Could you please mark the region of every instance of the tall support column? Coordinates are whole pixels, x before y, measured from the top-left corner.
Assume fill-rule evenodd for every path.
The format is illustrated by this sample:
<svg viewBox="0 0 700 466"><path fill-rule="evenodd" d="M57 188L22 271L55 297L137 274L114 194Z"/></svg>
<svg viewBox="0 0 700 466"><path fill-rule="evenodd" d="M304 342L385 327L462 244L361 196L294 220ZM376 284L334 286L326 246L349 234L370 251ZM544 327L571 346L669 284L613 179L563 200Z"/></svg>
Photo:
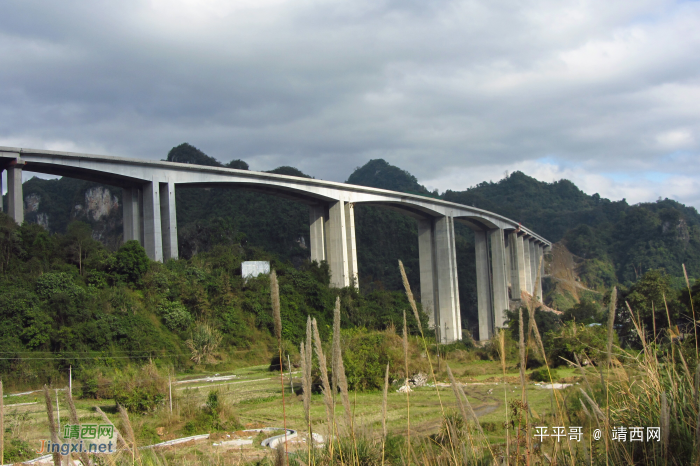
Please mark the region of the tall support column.
<svg viewBox="0 0 700 466"><path fill-rule="evenodd" d="M506 259L503 229L495 229L488 232L491 244L491 265L493 289L493 302L494 330L503 327L506 320L506 312L509 308L509 303L506 276Z"/></svg>
<svg viewBox="0 0 700 466"><path fill-rule="evenodd" d="M525 250L525 240L523 235L517 234L517 251L516 251L518 262L518 271L520 286L520 291L528 291L527 281L529 262L526 257Z"/></svg>
<svg viewBox="0 0 700 466"><path fill-rule="evenodd" d="M459 297L458 274L456 251L456 242L454 230L454 219L450 217L451 231L451 240L452 262L453 278L452 276L454 295L454 313L456 320L455 336L456 340L463 340L461 318L461 307Z"/></svg>
<svg viewBox="0 0 700 466"><path fill-rule="evenodd" d="M510 299L510 290L512 286L511 267L511 255L510 251L512 247L509 235L503 230L504 243L505 247L505 254L504 258L505 264L505 270L506 284L508 293Z"/></svg>
<svg viewBox="0 0 700 466"><path fill-rule="evenodd" d="M2 175L4 170L5 169L0 167L0 212L4 212L4 203L3 188Z"/></svg>
<svg viewBox="0 0 700 466"><path fill-rule="evenodd" d="M532 283L533 285L532 276L532 264L530 256L531 249L530 248L529 239L523 237L523 247L524 267L525 291L532 295Z"/></svg>
<svg viewBox="0 0 700 466"><path fill-rule="evenodd" d="M22 164L15 164L7 168L8 192L8 214L17 224L22 224L24 220L24 207L22 183Z"/></svg>
<svg viewBox="0 0 700 466"><path fill-rule="evenodd" d="M123 188L122 192L123 212L123 238L124 242L131 240L136 240L143 244L142 229L142 203L143 205L142 190L139 188Z"/></svg>
<svg viewBox="0 0 700 466"><path fill-rule="evenodd" d="M325 225L326 217L325 213L326 209L324 205L309 206L310 241L310 247L311 261L315 261L319 263L327 259L326 256Z"/></svg>
<svg viewBox="0 0 700 466"><path fill-rule="evenodd" d="M477 290L478 310L479 332L479 340L489 340L493 334L493 311L491 285L487 242L487 235L485 231L474 231L475 237L475 249Z"/></svg>
<svg viewBox="0 0 700 466"><path fill-rule="evenodd" d="M143 187L143 231L144 241L143 245L147 254L152 260L162 262L163 260L162 233L161 229L160 206L160 194L159 183L155 182L147 182Z"/></svg>
<svg viewBox="0 0 700 466"><path fill-rule="evenodd" d="M456 254L454 236L454 225L452 217L442 217L434 220L434 238L437 263L437 284L438 300L437 300L441 338L443 343L448 343L461 339L461 320L457 281Z"/></svg>
<svg viewBox="0 0 700 466"><path fill-rule="evenodd" d="M531 283L532 283L530 292L534 297L535 289L535 285L537 278L537 270L538 262L536 246L535 242L531 240L529 243L530 252L531 270Z"/></svg>
<svg viewBox="0 0 700 466"><path fill-rule="evenodd" d="M522 288L520 270L523 262L522 255L522 238L519 239L516 231L513 230L508 233L509 247L509 263L511 282L511 294L510 296L512 300L520 300Z"/></svg>
<svg viewBox="0 0 700 466"><path fill-rule="evenodd" d="M177 227L176 214L175 189L175 185L172 181L165 183L159 183L160 211L163 257L163 261L178 258Z"/></svg>
<svg viewBox="0 0 700 466"><path fill-rule="evenodd" d="M433 327L437 326L438 334L441 334L440 329L440 320L437 312L438 308L438 295L436 286L437 282L437 270L436 263L433 218L421 219L417 220L418 228L419 262L420 272L420 297L423 310L429 317L429 326Z"/></svg>
<svg viewBox="0 0 700 466"><path fill-rule="evenodd" d="M355 231L354 212L354 204L350 203L345 203L345 220L348 269L348 274L349 284L359 290L359 281L357 255Z"/></svg>
<svg viewBox="0 0 700 466"><path fill-rule="evenodd" d="M329 265L331 276L331 286L338 288L346 287L350 285L350 281L348 271L347 236L345 210L345 202L341 200L330 205L328 219L326 223L327 243L327 258Z"/></svg>
<svg viewBox="0 0 700 466"><path fill-rule="evenodd" d="M539 276L539 281L538 286L539 292L537 298L542 303L543 291L542 283L544 272L544 250L543 246L538 244L537 247L537 263L540 271Z"/></svg>

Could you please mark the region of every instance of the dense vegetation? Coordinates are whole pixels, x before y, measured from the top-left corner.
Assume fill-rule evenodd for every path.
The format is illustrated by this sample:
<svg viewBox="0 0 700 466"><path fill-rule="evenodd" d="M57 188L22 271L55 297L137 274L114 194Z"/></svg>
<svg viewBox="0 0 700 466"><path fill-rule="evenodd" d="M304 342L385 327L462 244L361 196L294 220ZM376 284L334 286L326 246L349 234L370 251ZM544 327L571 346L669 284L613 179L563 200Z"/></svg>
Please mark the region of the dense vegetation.
<svg viewBox="0 0 700 466"><path fill-rule="evenodd" d="M121 367L133 360L141 361L151 359L174 365L182 371L196 363L227 362L237 350L250 350L260 358L267 359L272 323L267 276L245 280L241 276L241 262L245 260L269 260L279 274L285 340L297 345L305 331L307 314L317 319L323 336L327 334L335 296L343 295L343 327L381 329L399 324L408 303L401 292L378 290L361 295L350 289L330 289L327 265L304 261L298 267L254 246L223 243L213 245L211 251L163 264L150 261L137 241L129 241L112 253L92 237L89 225L79 222L69 224L67 234L51 234L39 225L26 223L19 227L6 215L0 213L0 353L0 373L13 373L13 383L26 384L55 380L70 364L76 373L95 365ZM217 344L204 351L206 341Z"/></svg>

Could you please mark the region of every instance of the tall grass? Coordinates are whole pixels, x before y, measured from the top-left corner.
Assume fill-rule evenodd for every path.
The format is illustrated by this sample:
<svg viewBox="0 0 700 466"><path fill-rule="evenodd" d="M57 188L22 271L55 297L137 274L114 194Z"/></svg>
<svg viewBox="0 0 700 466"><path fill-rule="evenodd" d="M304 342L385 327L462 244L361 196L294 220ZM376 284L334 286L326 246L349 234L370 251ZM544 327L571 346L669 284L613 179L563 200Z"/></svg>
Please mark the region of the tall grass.
<svg viewBox="0 0 700 466"><path fill-rule="evenodd" d="M0 380L0 464L4 464L4 435L5 431L4 422L4 408L3 387L2 380Z"/></svg>
<svg viewBox="0 0 700 466"><path fill-rule="evenodd" d="M53 412L53 406L49 390L47 385L44 385L43 390L45 403L47 414L48 421L51 438L52 443L57 444L59 443L57 432L56 425ZM55 466L60 466L61 462L60 453L53 453L53 460ZM4 431L2 434L4 435Z"/></svg>
<svg viewBox="0 0 700 466"><path fill-rule="evenodd" d="M271 301L273 314L274 330L278 345L278 349L280 373L280 379L282 398L283 426L285 434L285 440L284 444L285 452L285 456L283 460L283 465L286 460L287 450L287 436L286 413L283 359L282 352L282 331L281 310L279 292L279 287L276 272L273 270L270 275Z"/></svg>

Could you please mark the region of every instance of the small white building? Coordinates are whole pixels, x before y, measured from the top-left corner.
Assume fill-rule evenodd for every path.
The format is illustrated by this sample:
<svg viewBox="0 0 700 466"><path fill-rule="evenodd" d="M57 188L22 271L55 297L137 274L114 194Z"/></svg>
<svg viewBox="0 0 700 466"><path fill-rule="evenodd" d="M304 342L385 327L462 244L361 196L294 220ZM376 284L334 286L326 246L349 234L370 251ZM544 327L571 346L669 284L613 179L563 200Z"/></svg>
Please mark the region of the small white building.
<svg viewBox="0 0 700 466"><path fill-rule="evenodd" d="M270 274L270 261L243 261L241 267L243 279L255 278L262 274Z"/></svg>

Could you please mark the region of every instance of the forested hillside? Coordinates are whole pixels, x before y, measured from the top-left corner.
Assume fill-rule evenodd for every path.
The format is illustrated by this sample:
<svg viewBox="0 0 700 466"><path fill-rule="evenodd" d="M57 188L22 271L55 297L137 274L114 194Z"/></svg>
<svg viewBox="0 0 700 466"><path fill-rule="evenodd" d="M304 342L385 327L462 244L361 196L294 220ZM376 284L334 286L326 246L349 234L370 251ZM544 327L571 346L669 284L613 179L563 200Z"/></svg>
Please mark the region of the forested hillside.
<svg viewBox="0 0 700 466"><path fill-rule="evenodd" d="M634 205L585 194L567 179L546 184L517 171L497 182L485 182L462 191L430 192L411 174L378 158L357 168L346 182L444 199L493 211L518 221L554 242L559 242L575 255L576 270L584 286L602 291L617 283L629 286L649 270L665 269L676 287L682 284L681 264L685 264L691 277L700 275L700 216L695 209L670 200ZM178 241L182 258L189 258L218 246L258 247L299 269L309 259L308 209L305 205L266 194L239 189L182 187L177 190ZM24 184L28 221L43 225L51 232L66 232L70 220L80 220L92 226L92 235L113 251L121 244L121 191L116 189L71 179L49 180L33 179ZM403 260L410 280L419 295L418 245L416 224L412 218L380 207L357 205L356 224L360 285L363 293L378 290L401 290L401 283L396 264L398 259ZM458 277L463 321L472 331L476 326L476 298L473 235L468 228L457 224ZM227 167L245 170L249 165L238 159L224 164L188 144L181 144L168 152L167 161ZM280 167L270 172L299 176L309 176L292 167ZM559 306L570 307L574 301L559 300ZM548 290L555 289L550 281Z"/></svg>
<svg viewBox="0 0 700 466"><path fill-rule="evenodd" d="M320 332L325 336L329 331L336 296L342 296L343 327L378 329L401 325L403 311L409 306L404 294L397 291L376 291L360 295L351 289L330 289L327 265L304 262L297 267L277 259L276 255L249 245L217 244L208 252L162 264L150 261L137 241L129 241L113 252L91 237L91 226L77 220L68 225L68 234L49 234L41 225L26 223L19 227L7 215L0 213L0 353L0 374L13 374L12 383L20 385L51 381L71 365L81 375L91 366L121 367L132 361L156 360L184 370L196 363L220 362L225 367L244 355L257 363L267 360L277 342L273 339L269 280L267 276L245 280L241 276L241 262L245 260L269 260L279 276L284 340L299 342L305 333L307 315L318 319ZM411 326L417 325L410 315Z"/></svg>

